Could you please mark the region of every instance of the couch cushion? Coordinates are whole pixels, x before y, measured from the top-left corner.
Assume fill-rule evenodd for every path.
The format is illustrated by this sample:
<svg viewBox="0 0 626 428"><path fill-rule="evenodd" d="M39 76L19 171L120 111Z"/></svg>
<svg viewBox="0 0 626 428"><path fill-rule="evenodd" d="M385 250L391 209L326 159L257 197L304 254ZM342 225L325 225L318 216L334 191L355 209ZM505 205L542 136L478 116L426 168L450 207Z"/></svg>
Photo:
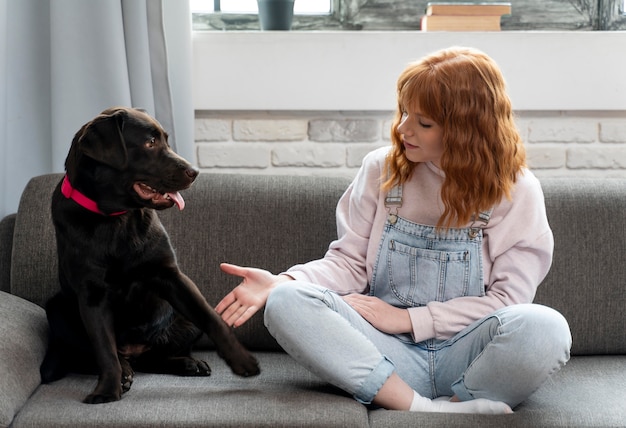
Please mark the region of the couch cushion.
<svg viewBox="0 0 626 428"><path fill-rule="evenodd" d="M44 357L47 341L47 322L44 311L41 307L20 298L0 291L0 421L0 427L7 427L11 422L15 415L40 383L39 367Z"/></svg>
<svg viewBox="0 0 626 428"><path fill-rule="evenodd" d="M51 384L41 386L16 418L13 427L54 425L68 427L105 426L146 427L165 426L242 427L311 426L362 427L367 425L367 411L363 405L331 388L297 364L293 359L283 353L263 353L257 354L263 372L256 378L241 378L232 374L227 366L212 352L195 354L206 360L214 370L210 378L195 378L137 373L131 389L119 402L95 405L87 405L80 402L96 384L96 376L72 375Z"/></svg>
<svg viewBox="0 0 626 428"><path fill-rule="evenodd" d="M533 427L621 427L626 426L626 390L624 386L626 382L626 356L594 356L592 357L575 357L559 372L552 377L524 402L515 409L513 415L466 415L400 412L396 411L377 410L370 413L370 422L372 427L398 427L405 426L438 427L522 428Z"/></svg>
<svg viewBox="0 0 626 428"><path fill-rule="evenodd" d="M573 338L572 355L597 354L626 354L626 318L623 311L626 306L626 179L542 179L541 183L545 194L548 218L555 237L554 260L550 272L538 290L536 301L555 308L561 312L569 322Z"/></svg>

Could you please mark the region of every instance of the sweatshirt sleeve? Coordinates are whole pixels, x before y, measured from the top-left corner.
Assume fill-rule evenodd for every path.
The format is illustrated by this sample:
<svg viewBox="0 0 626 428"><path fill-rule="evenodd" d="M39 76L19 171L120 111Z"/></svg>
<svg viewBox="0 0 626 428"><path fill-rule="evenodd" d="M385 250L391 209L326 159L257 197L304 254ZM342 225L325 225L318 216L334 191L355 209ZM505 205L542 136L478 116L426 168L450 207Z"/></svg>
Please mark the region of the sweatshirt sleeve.
<svg viewBox="0 0 626 428"><path fill-rule="evenodd" d="M538 286L547 274L551 266L554 245L553 236L547 220L543 195L539 181L527 170L524 175L520 175L511 201L505 201L496 208L490 224L484 231L483 254L483 264L485 272L485 295L480 297L461 297L442 302L431 302L427 306L408 309L413 327L413 339L418 342L431 338L448 339L475 321L505 306L532 302Z"/></svg>
<svg viewBox="0 0 626 428"><path fill-rule="evenodd" d="M289 269L286 273L297 280L305 280L332 289L340 294L363 293L367 288L368 282L366 264L367 252L373 225L376 214L379 195L381 169L380 162L380 151L374 151L366 156L360 169L353 181L339 201L336 212L338 239L332 242L324 258L295 266Z"/></svg>

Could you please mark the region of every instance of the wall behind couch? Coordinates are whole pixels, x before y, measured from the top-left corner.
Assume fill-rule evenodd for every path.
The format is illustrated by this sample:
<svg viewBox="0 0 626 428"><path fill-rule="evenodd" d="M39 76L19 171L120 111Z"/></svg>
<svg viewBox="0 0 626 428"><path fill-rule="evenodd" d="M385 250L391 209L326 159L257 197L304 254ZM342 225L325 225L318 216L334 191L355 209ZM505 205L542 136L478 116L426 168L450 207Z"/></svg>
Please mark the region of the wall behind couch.
<svg viewBox="0 0 626 428"><path fill-rule="evenodd" d="M194 74L195 136L197 160L202 171L271 174L297 174L354 175L365 153L389 142L390 121L395 103L394 87L397 76L408 62L436 49L453 45L473 46L485 51L498 61L507 80L520 131L526 143L529 165L540 176L559 176L626 177L626 56L619 54L626 46L626 32L524 32L505 31L496 33L344 32L194 32Z"/></svg>
<svg viewBox="0 0 626 428"><path fill-rule="evenodd" d="M325 111L321 112L274 112L242 111L234 112L196 111L195 136L199 167L204 171L213 172L264 174L288 174L305 175L312 174L353 176L366 153L378 147L390 144L389 135L392 112ZM626 177L626 118L623 112L598 112L562 111L556 112L516 111L517 125L526 144L529 165L538 176Z"/></svg>

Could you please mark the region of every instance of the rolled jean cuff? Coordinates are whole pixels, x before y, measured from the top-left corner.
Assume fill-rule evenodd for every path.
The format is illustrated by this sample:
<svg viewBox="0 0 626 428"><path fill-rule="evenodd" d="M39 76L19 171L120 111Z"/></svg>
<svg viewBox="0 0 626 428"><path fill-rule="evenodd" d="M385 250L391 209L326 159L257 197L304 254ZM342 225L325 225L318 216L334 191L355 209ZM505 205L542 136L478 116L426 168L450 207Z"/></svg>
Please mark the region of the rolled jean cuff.
<svg viewBox="0 0 626 428"><path fill-rule="evenodd" d="M380 363L376 366L362 384L360 388L355 392L354 397L357 401L363 404L370 404L382 386L395 370L393 363L384 355Z"/></svg>
<svg viewBox="0 0 626 428"><path fill-rule="evenodd" d="M462 381L463 380L458 381L452 385L452 390L456 396L461 400L459 401L467 401L475 399L467 389Z"/></svg>

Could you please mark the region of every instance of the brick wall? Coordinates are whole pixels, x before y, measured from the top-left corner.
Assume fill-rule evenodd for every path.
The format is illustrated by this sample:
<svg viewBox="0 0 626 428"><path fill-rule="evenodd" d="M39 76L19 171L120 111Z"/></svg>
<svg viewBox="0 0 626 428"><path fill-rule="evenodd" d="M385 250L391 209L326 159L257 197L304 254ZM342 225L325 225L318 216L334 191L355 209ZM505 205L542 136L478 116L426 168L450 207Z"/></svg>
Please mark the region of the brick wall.
<svg viewBox="0 0 626 428"><path fill-rule="evenodd" d="M354 176L364 155L375 148L389 144L389 133L392 114L387 112L217 112L197 111L195 122L195 137L198 166L205 172L247 173L256 174L337 175ZM626 112L517 112L517 123L527 148L529 167L539 176L557 176L626 177Z"/></svg>

